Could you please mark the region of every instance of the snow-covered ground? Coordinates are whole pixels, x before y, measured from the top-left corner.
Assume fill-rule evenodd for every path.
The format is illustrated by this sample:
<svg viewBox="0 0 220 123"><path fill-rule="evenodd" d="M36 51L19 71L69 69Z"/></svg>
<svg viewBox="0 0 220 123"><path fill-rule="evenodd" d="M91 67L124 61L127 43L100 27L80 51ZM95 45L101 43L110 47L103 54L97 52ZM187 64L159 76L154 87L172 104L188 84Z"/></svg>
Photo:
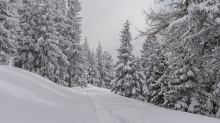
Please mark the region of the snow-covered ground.
<svg viewBox="0 0 220 123"><path fill-rule="evenodd" d="M29 72L16 68L5 66L0 66L0 123L220 123L219 119L177 111L166 109L143 102L136 100L127 98L117 95L113 94L108 90L95 87L91 86L91 85L86 88L66 88L58 85L44 78Z"/></svg>

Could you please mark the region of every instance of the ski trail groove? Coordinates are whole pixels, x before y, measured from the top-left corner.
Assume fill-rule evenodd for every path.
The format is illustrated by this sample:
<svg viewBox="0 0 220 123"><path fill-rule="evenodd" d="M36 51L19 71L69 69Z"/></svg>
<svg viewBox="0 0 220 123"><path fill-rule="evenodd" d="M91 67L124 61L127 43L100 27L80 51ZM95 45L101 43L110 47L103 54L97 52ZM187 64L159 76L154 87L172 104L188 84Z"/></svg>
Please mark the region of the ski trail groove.
<svg viewBox="0 0 220 123"><path fill-rule="evenodd" d="M100 97L104 95L102 93L92 92L87 92L88 96L90 97L94 104L96 110L98 121L99 119L99 123L151 123L150 121L144 118L138 116L133 113L132 110L122 109L117 109L109 107L109 103L106 103L104 98L102 98ZM128 103L115 103L116 104L127 104L131 105ZM114 102L113 104L111 105L114 105Z"/></svg>
<svg viewBox="0 0 220 123"><path fill-rule="evenodd" d="M115 123L117 122L113 122L113 121L109 113L109 111L108 113L102 103L100 103L100 101L95 97L96 93L97 92L89 92L88 94L91 99L94 103L97 115L97 117L99 121L99 123Z"/></svg>

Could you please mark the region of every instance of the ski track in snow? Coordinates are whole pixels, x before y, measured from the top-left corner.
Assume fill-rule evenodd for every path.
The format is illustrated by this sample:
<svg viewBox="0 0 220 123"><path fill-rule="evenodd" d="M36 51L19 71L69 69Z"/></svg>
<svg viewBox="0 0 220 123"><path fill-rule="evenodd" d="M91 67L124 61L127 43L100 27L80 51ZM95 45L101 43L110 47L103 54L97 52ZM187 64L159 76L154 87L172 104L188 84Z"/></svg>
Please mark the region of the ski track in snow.
<svg viewBox="0 0 220 123"><path fill-rule="evenodd" d="M99 121L99 123L113 123L111 118L108 112L106 111L104 106L99 101L95 96L97 93L95 92L90 92L88 93L87 93L93 102L94 105L96 110L97 117Z"/></svg>
<svg viewBox="0 0 220 123"><path fill-rule="evenodd" d="M131 110L127 110L125 109L123 110L110 107L114 105L130 105L130 103L107 103L105 99L106 98L99 98L102 97L108 97L108 94L110 93L102 92L95 92L87 91L89 92L83 93L89 95L91 99L94 103L96 110L97 115L99 122L100 123L151 123L150 121L144 118L137 116L131 112L133 111ZM112 105L110 106L108 105Z"/></svg>

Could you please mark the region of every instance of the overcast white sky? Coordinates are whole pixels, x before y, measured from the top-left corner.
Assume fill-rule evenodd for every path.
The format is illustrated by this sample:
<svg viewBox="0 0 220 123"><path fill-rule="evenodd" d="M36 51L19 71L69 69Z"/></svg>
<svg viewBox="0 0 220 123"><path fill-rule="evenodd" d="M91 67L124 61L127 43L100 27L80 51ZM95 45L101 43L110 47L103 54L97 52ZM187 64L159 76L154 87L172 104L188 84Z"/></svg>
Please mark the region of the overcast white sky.
<svg viewBox="0 0 220 123"><path fill-rule="evenodd" d="M146 10L153 5L153 0L80 0L82 4L82 11L80 12L80 16L84 18L83 19L81 23L82 25L83 35L82 33L82 38L83 40L86 35L91 49L92 47L95 52L98 45L98 42L101 42L102 47L103 45L103 50L109 51L114 58L116 62L117 58L116 57L119 53L115 50L119 48L121 42L120 41L120 31L122 31L123 27L123 25L127 19L133 24L130 26L130 30L133 39L137 37L138 33L136 29L134 28L136 27L141 30L144 30L146 26L145 21L145 17L142 12L142 8ZM140 56L140 51L142 48L142 46L144 39L137 39L139 40L135 40L131 41L134 47L133 53L137 56Z"/></svg>

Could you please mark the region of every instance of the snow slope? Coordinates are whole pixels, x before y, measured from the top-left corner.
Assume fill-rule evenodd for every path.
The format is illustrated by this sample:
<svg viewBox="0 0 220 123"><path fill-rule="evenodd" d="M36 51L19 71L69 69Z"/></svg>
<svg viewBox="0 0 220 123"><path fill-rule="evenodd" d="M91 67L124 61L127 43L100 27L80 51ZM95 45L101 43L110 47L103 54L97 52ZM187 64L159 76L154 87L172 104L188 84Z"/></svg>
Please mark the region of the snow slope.
<svg viewBox="0 0 220 123"><path fill-rule="evenodd" d="M29 72L17 68L5 66L0 66L0 123L208 123L219 123L220 121L219 119L212 118L183 112L166 109L149 104L148 103L123 97L113 94L108 90L90 86L87 88L66 88L58 85L44 78Z"/></svg>

